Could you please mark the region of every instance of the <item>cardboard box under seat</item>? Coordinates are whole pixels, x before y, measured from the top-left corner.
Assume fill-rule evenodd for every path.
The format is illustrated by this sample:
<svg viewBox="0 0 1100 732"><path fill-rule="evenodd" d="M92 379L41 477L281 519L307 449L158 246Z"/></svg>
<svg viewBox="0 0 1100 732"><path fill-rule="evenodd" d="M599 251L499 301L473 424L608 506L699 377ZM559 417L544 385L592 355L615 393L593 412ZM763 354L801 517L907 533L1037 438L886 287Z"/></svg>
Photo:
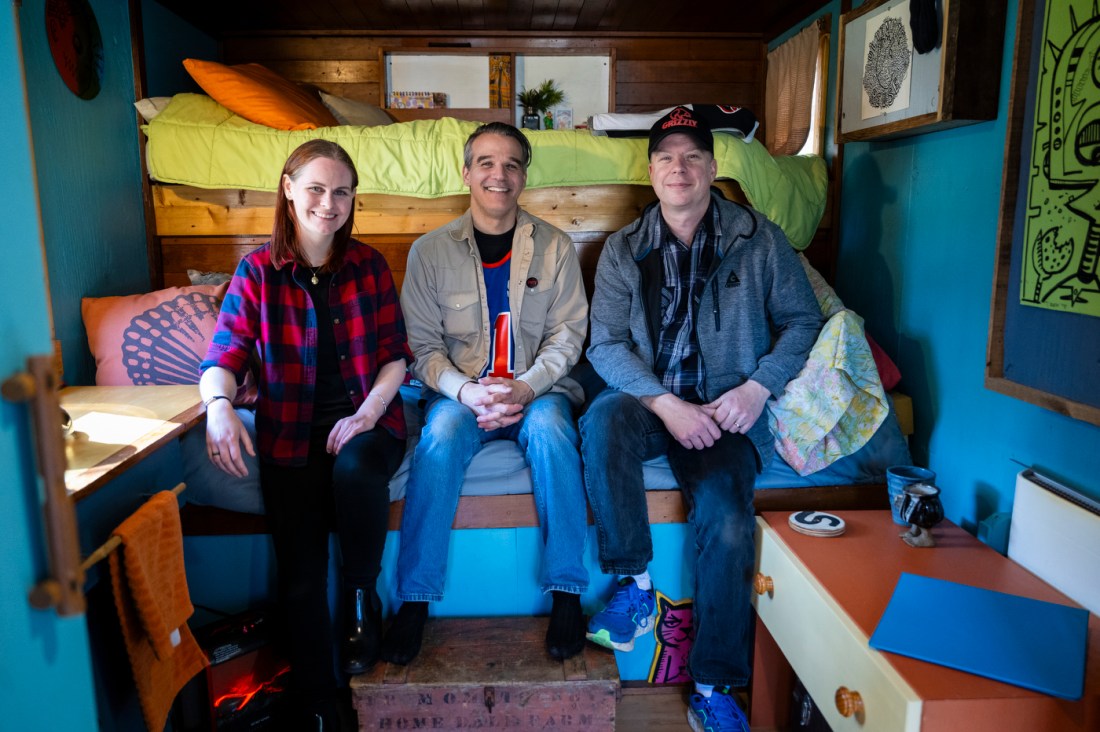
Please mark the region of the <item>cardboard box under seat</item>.
<svg viewBox="0 0 1100 732"><path fill-rule="evenodd" d="M546 617L511 617L503 618L441 618L428 620L422 649L418 657L406 667L381 662L368 672L351 680L351 688L361 730L429 729L434 730L484 729L571 729L613 732L621 682L613 653L589 644L578 655L563 662L555 661L545 650Z"/></svg>

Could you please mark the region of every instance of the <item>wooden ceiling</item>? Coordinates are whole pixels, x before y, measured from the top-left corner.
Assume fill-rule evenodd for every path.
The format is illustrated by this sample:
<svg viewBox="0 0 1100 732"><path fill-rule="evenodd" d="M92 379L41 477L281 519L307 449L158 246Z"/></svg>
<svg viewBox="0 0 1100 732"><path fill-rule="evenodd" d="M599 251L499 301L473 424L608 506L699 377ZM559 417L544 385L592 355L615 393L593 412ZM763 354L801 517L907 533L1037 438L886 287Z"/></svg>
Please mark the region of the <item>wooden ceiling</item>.
<svg viewBox="0 0 1100 732"><path fill-rule="evenodd" d="M697 0L688 3L681 0L157 0L160 4L216 38L242 34L296 31L315 32L397 32L406 34L427 31L451 31L481 34L500 31L550 33L749 33L769 40L792 27L822 5L826 0Z"/></svg>

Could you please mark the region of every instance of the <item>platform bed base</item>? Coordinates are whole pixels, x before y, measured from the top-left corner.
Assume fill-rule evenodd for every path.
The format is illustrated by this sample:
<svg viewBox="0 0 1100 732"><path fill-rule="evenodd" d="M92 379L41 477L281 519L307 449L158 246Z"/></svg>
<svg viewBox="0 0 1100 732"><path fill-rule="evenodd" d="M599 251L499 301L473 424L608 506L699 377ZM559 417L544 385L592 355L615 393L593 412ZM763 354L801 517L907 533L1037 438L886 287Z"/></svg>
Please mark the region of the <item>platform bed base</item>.
<svg viewBox="0 0 1100 732"><path fill-rule="evenodd" d="M864 510L888 508L887 492L883 483L870 484L758 490L753 501L756 512L792 510ZM460 499L453 527L461 529L534 527L538 525L533 499L530 494L490 496L465 496ZM186 503L181 509L181 518L184 535L194 536L259 534L268 532L263 516ZM647 498L650 523L683 523L687 517L679 490L648 491ZM399 530L404 501L391 502L389 521L390 530Z"/></svg>

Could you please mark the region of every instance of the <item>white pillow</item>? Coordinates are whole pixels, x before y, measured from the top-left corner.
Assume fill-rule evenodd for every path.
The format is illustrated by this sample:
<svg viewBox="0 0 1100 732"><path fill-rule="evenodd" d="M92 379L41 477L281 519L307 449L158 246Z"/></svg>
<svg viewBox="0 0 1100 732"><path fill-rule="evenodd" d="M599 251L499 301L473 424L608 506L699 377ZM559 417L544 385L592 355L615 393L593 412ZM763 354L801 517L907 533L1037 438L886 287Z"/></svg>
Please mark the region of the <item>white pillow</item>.
<svg viewBox="0 0 1100 732"><path fill-rule="evenodd" d="M139 100L133 104L146 122L151 122L168 104L171 100L171 97L152 97Z"/></svg>
<svg viewBox="0 0 1100 732"><path fill-rule="evenodd" d="M320 96L323 103L338 121L341 125L372 126L390 124L394 121L384 110L375 105L329 94L321 91Z"/></svg>

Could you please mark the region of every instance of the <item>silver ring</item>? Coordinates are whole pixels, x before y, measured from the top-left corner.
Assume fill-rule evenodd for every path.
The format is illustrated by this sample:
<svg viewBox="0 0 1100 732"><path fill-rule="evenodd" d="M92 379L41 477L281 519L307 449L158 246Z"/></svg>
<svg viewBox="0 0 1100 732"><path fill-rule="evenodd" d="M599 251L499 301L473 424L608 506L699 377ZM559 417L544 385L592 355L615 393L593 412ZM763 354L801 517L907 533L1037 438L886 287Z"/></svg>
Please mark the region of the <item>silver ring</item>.
<svg viewBox="0 0 1100 732"><path fill-rule="evenodd" d="M216 452L212 452L212 456L217 457L215 456L220 456L220 452L218 451L214 451Z"/></svg>

